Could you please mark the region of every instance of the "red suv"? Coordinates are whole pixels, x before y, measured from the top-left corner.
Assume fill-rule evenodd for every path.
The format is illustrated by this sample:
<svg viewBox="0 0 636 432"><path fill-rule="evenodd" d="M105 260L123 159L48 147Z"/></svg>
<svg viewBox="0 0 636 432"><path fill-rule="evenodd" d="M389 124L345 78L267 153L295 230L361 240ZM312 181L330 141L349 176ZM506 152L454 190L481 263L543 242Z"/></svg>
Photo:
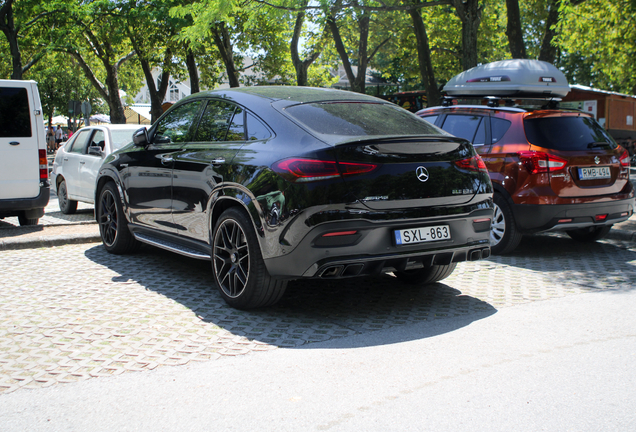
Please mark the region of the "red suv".
<svg viewBox="0 0 636 432"><path fill-rule="evenodd" d="M473 105L454 105L430 108L419 111L418 115L453 135L470 140L486 164L494 189L494 216L491 228L491 246L493 254L505 254L515 249L524 234L555 230L565 231L571 238L581 241L594 241L606 235L614 224L628 219L634 210L634 190L629 180L630 157L592 117L582 112L546 107L538 108L500 107L495 99L491 106Z"/></svg>

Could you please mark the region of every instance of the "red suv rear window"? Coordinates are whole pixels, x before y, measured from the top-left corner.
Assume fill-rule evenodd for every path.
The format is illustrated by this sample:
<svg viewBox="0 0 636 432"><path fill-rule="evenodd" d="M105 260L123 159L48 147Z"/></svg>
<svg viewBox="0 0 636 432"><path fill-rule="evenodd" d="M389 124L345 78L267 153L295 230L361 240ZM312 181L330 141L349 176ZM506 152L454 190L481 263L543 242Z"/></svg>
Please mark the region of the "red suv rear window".
<svg viewBox="0 0 636 432"><path fill-rule="evenodd" d="M528 140L531 144L544 148L567 151L570 150L585 150L595 148L616 148L617 145L610 135L592 118L579 116L562 116L560 117L549 117L527 118L524 121L525 132Z"/></svg>

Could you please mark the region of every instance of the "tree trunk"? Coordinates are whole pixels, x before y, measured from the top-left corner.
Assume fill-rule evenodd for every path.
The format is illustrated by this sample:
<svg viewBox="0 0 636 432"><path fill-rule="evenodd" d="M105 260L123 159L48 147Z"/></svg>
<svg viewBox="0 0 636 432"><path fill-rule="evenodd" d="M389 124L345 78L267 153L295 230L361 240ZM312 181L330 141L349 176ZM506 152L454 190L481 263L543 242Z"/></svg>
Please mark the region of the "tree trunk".
<svg viewBox="0 0 636 432"><path fill-rule="evenodd" d="M225 65L230 87L239 87L240 85L238 76L238 72L235 65L233 57L233 48L231 44L231 39L224 22L215 24L213 30L214 41L220 53L222 60Z"/></svg>
<svg viewBox="0 0 636 432"><path fill-rule="evenodd" d="M23 72L21 54L19 49L18 34L15 28L15 26L12 6L14 1L12 0L7 0L0 10L0 29L5 35L9 44L10 52L12 59L12 70L11 79L17 80L21 80Z"/></svg>
<svg viewBox="0 0 636 432"><path fill-rule="evenodd" d="M539 56L539 60L545 61L549 63L554 63L557 53L557 48L552 43L552 42L556 35L556 29L554 28L558 22L559 18L559 0L550 0L548 3L548 17L546 21L546 26L544 36L541 47Z"/></svg>
<svg viewBox="0 0 636 432"><path fill-rule="evenodd" d="M519 6L519 0L506 0L507 10L507 18L508 20L506 33L508 37L510 52L513 58L523 59L527 58L526 50L521 26L521 22Z"/></svg>
<svg viewBox="0 0 636 432"><path fill-rule="evenodd" d="M479 0L451 0L462 23L462 66L464 70L477 66L478 54L478 31L481 21L481 14L483 7L480 7Z"/></svg>
<svg viewBox="0 0 636 432"><path fill-rule="evenodd" d="M198 71L194 54L190 48L188 48L186 58L186 63L190 81L191 94L194 94L200 92L200 88Z"/></svg>
<svg viewBox="0 0 636 432"><path fill-rule="evenodd" d="M439 105L441 99L441 95L437 85L431 58L431 54L430 47L425 25L423 21L419 10L410 10L409 13L412 19L417 43L418 58L420 75L427 94L427 107ZM420 3L417 0L413 4Z"/></svg>
<svg viewBox="0 0 636 432"><path fill-rule="evenodd" d="M292 38L290 45L291 58L296 72L297 84L299 86L307 86L308 82L308 67L320 56L320 51L314 52L304 60L301 60L298 51L298 44L305 16L305 12L299 12L297 15Z"/></svg>
<svg viewBox="0 0 636 432"><path fill-rule="evenodd" d="M327 24L331 31L337 51L343 63L343 67L347 76L347 78L351 86L352 91L359 91L354 87L356 78L353 72L346 49L342 40L339 29L335 20L335 15L330 15L327 20Z"/></svg>

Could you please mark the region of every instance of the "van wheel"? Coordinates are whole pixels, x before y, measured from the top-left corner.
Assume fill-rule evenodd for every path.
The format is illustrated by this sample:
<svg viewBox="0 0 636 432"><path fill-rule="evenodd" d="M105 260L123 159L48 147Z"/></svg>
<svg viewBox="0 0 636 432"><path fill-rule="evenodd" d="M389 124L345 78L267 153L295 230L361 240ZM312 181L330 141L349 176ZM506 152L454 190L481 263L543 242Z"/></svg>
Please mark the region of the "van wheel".
<svg viewBox="0 0 636 432"><path fill-rule="evenodd" d="M269 274L265 266L259 244L250 219L245 213L236 208L230 208L222 213L214 228L212 236L212 268L215 281L221 295L230 306L239 309L250 309L260 307L270 306L278 302L284 293L287 285L287 281L274 279Z"/></svg>
<svg viewBox="0 0 636 432"><path fill-rule="evenodd" d="M511 208L505 198L498 193L494 194L494 211L493 220L491 225L490 238L490 243L492 254L499 255L511 252L518 246L522 238L522 235L517 228L513 217Z"/></svg>
<svg viewBox="0 0 636 432"><path fill-rule="evenodd" d="M565 231L573 240L583 242L593 242L600 239L604 237L608 234L612 227L612 225L607 226L583 228L574 230Z"/></svg>
<svg viewBox="0 0 636 432"><path fill-rule="evenodd" d="M77 208L78 202L74 200L70 200L68 197L66 184L65 180L62 180L58 187L57 193L59 206L62 213L65 214L75 214Z"/></svg>
<svg viewBox="0 0 636 432"><path fill-rule="evenodd" d="M22 226L33 226L38 224L39 218L28 218L24 215L19 215L18 217L19 225Z"/></svg>
<svg viewBox="0 0 636 432"><path fill-rule="evenodd" d="M109 252L115 254L125 254L134 252L139 248L140 244L134 237L128 228L128 223L124 214L118 191L114 183L110 182L104 185L99 194L99 198L96 204L97 220L99 225L100 235L105 248Z"/></svg>
<svg viewBox="0 0 636 432"><path fill-rule="evenodd" d="M442 280L450 276L457 266L457 263L452 263L448 265L434 265L430 267L421 269L401 271L396 271L394 274L399 280L405 283L415 285L423 285L432 284Z"/></svg>

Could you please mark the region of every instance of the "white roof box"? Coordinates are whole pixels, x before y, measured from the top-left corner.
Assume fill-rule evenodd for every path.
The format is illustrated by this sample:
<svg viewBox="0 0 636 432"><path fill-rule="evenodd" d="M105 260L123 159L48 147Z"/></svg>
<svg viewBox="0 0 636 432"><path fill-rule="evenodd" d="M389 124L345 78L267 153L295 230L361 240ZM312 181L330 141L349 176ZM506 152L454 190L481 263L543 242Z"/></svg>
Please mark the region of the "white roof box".
<svg viewBox="0 0 636 432"><path fill-rule="evenodd" d="M484 97L491 96L506 97L547 98L557 98L564 97L570 90L566 77L552 64L537 60L515 59L494 62L472 68L455 76L445 85L444 90L450 96L460 97L479 96Z"/></svg>

